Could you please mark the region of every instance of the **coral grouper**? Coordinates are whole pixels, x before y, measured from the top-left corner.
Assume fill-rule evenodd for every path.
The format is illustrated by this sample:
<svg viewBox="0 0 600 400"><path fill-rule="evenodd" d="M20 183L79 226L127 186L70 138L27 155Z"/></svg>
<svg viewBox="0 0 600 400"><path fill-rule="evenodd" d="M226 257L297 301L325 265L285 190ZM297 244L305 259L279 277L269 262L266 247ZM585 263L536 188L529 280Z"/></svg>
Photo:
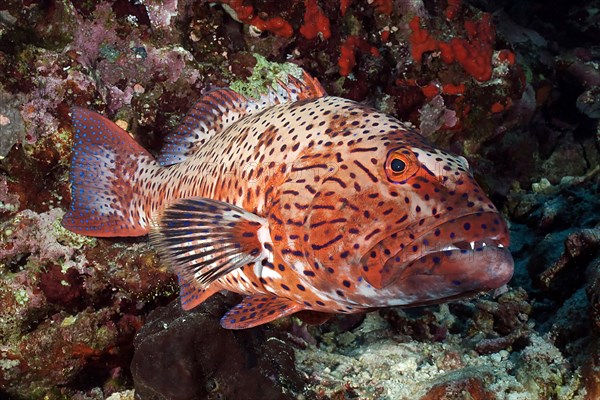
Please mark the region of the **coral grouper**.
<svg viewBox="0 0 600 400"><path fill-rule="evenodd" d="M73 108L74 144L71 172L72 204L62 223L71 231L92 236L139 236L148 234L160 253L179 276L183 309L192 309L217 291L225 289L246 295L242 303L230 310L221 321L222 327L236 329L252 327L305 309L329 313L355 313L376 307L430 304L470 295L504 285L512 276L513 266L506 223L472 177L466 160L431 146L411 126L354 101L328 96L316 80L305 74L300 78L291 77L257 100L224 88L207 93L191 110L177 130L166 138L166 146L157 161L116 124L91 111Z"/></svg>

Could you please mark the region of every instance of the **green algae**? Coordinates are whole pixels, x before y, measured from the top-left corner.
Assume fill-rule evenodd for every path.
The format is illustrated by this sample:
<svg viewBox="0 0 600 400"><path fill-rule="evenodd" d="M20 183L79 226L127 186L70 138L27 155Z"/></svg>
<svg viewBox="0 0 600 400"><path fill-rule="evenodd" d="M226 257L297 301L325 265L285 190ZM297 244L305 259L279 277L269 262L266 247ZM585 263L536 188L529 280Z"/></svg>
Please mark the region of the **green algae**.
<svg viewBox="0 0 600 400"><path fill-rule="evenodd" d="M15 359L0 359L0 369L4 371L6 371L11 370L11 369L20 365L20 361Z"/></svg>
<svg viewBox="0 0 600 400"><path fill-rule="evenodd" d="M24 305L29 301L29 297L26 290L22 289L21 289L14 291L14 297L16 302L20 305Z"/></svg>
<svg viewBox="0 0 600 400"><path fill-rule="evenodd" d="M95 246L97 242L97 238L85 236L70 231L63 227L62 222L62 215L53 221L51 226L52 230L52 235L60 242L67 244L72 248L76 249L80 249L84 246Z"/></svg>
<svg viewBox="0 0 600 400"><path fill-rule="evenodd" d="M253 54L257 61L251 76L246 80L241 80L235 81L230 84L231 89L245 96L252 98L258 98L262 95L267 94L270 89L278 86L278 82L287 83L290 75L296 78L300 78L303 72L301 68L294 64L290 63L281 63L271 62L257 53Z"/></svg>
<svg viewBox="0 0 600 400"><path fill-rule="evenodd" d="M77 315L69 315L71 316L66 316L61 323L60 327L65 327L73 325L77 320Z"/></svg>
<svg viewBox="0 0 600 400"><path fill-rule="evenodd" d="M120 52L112 46L106 44L102 44L99 49L100 55L110 62L113 63L120 57Z"/></svg>

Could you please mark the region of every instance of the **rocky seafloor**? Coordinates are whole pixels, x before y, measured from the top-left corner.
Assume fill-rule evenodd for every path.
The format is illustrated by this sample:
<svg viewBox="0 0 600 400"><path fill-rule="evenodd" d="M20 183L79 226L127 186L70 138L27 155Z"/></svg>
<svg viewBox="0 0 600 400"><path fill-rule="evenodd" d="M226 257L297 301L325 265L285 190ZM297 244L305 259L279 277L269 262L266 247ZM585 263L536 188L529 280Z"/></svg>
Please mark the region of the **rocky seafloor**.
<svg viewBox="0 0 600 400"><path fill-rule="evenodd" d="M0 398L19 399L484 399L599 399L600 393L600 1L585 2L418 0L221 0L209 1L175 0L111 1L9 0L0 3ZM145 239L93 239L68 232L59 223L71 200L68 176L72 132L68 108L77 105L93 109L115 121L155 154L160 150L164 133L173 129L194 101L211 88L233 86L250 92L264 89L264 77L292 62L318 78L329 94L359 100L415 125L436 145L467 157L476 177L509 222L516 273L507 288L470 300L413 309L384 309L364 315L339 316L320 326L309 326L292 317L242 332L222 330L218 318L240 299L236 294L219 294L191 312L183 312L178 304L176 280Z"/></svg>

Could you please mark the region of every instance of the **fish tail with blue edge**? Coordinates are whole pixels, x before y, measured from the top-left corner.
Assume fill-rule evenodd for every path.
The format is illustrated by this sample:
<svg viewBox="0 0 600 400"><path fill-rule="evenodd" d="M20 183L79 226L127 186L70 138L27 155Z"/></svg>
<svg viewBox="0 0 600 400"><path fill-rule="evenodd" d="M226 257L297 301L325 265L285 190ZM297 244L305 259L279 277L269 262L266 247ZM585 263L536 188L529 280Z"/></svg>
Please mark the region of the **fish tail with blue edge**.
<svg viewBox="0 0 600 400"><path fill-rule="evenodd" d="M72 199L70 208L63 218L62 225L75 233L99 237L128 236L142 236L150 231L150 212L144 194L144 187L148 182L148 176L161 168L150 153L140 146L127 132L105 117L84 108L73 107L71 111L73 127L73 144L70 177Z"/></svg>

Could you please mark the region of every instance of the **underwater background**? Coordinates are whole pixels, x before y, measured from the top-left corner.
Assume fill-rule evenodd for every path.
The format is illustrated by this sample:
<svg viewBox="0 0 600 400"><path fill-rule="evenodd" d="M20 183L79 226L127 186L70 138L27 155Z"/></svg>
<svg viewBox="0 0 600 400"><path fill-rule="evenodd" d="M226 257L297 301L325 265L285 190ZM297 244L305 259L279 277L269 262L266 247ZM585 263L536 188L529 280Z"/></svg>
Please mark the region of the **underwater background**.
<svg viewBox="0 0 600 400"><path fill-rule="evenodd" d="M447 399L600 399L600 1L372 0L136 0L97 1L93 0L7 0L0 2L0 398L13 399ZM214 87L231 87L249 95L262 93L291 67L287 63L297 64L319 80L329 94L361 101L420 128L422 134L439 147L467 157L476 178L509 222L515 274L507 288L473 299L414 309L389 308L366 314L338 316L320 326L307 325L293 317L243 331L223 330L218 319L241 299L238 294L218 294L188 313L180 309L176 278L160 261L146 239L95 239L68 232L59 223L71 201L68 175L72 136L69 108L75 104L100 112L133 134L136 140L156 154L164 139L201 95Z"/></svg>

